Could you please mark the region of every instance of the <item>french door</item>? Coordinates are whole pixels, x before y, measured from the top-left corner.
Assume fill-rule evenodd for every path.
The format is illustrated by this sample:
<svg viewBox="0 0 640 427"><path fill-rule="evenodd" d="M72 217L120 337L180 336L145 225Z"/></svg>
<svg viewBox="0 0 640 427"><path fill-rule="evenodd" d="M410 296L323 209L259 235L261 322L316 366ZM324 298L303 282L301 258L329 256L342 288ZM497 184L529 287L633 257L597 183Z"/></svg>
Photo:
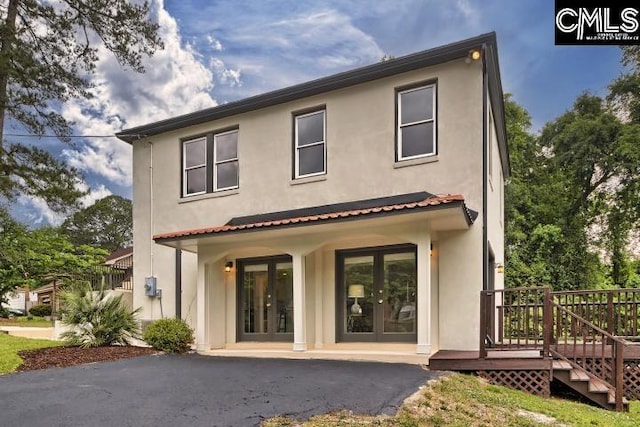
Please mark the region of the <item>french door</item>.
<svg viewBox="0 0 640 427"><path fill-rule="evenodd" d="M238 317L237 328L239 341L293 341L293 289L292 262L290 256L278 256L274 257L246 259L238 260L237 279Z"/></svg>
<svg viewBox="0 0 640 427"><path fill-rule="evenodd" d="M417 308L416 269L416 247L411 245L338 251L336 256L337 338L341 341L375 341L398 342L416 342L417 338L416 312Z"/></svg>

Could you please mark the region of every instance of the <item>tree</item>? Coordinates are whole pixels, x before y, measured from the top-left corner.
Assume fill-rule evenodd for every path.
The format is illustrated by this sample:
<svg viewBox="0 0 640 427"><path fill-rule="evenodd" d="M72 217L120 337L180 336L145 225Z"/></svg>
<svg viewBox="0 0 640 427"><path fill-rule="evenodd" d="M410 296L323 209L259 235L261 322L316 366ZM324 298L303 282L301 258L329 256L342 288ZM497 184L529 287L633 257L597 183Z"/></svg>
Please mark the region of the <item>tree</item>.
<svg viewBox="0 0 640 427"><path fill-rule="evenodd" d="M98 46L102 45L115 55L120 64L137 72L145 71L141 62L143 55L152 55L162 44L157 33L158 25L149 20L149 2L131 3L126 0L61 0L55 3L41 0L10 0L2 12L0 58L0 132L7 114L35 134L42 135L47 129L64 138L70 131L69 123L56 111L55 105L77 97L91 97L90 75L94 71L97 59Z"/></svg>
<svg viewBox="0 0 640 427"><path fill-rule="evenodd" d="M117 249L132 245L132 204L130 200L116 195L111 195L99 200L92 205L75 213L63 222L61 229L71 242L77 245L89 245L96 246L111 252Z"/></svg>
<svg viewBox="0 0 640 427"><path fill-rule="evenodd" d="M630 69L625 73L613 81L609 88L610 92L607 98L608 101L613 104L615 109L622 113L633 123L640 124L640 46L621 46L623 53L622 60L622 64Z"/></svg>
<svg viewBox="0 0 640 427"><path fill-rule="evenodd" d="M55 2L43 0L9 0L0 7L0 197L10 200L21 194L43 198L54 211L63 212L76 205L78 198L84 194L75 187L80 177L77 170L68 167L41 149L17 143L4 144L4 126L8 117L35 135L44 135L48 130L68 142L72 124L58 113L59 105L72 98L91 98L91 77L98 59L98 48L102 46L115 55L120 64L137 72L143 72L142 56L151 55L163 45L157 33L159 24L149 21L149 2L130 2L126 0L62 0Z"/></svg>
<svg viewBox="0 0 640 427"><path fill-rule="evenodd" d="M46 227L31 231L22 225L16 222L4 211L0 210L0 225L2 229L0 236L0 299L20 286L27 287L31 289L50 283L58 285L75 280L86 275L90 268L103 262L107 252L87 245L75 246L55 228Z"/></svg>

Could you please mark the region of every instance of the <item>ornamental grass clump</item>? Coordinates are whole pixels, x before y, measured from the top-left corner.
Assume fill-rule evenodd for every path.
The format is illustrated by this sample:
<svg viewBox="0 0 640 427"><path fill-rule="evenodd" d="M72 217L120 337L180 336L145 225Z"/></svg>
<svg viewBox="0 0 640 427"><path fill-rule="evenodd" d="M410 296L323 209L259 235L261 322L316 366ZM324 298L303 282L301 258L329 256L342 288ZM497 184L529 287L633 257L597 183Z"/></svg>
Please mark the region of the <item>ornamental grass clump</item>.
<svg viewBox="0 0 640 427"><path fill-rule="evenodd" d="M150 345L155 349L167 352L176 352L181 353L190 350L190 344L194 342L193 335L193 331L185 321L179 318L172 318L170 319L160 319L153 322L146 328L143 337L144 341Z"/></svg>
<svg viewBox="0 0 640 427"><path fill-rule="evenodd" d="M72 287L62 293L63 306L62 311L62 323L70 328L61 335L67 344L86 348L91 347L118 345L130 345L132 339L140 337L139 323L136 317L140 309L130 310L122 300L122 295L112 296L104 289L94 291L89 283L83 283Z"/></svg>

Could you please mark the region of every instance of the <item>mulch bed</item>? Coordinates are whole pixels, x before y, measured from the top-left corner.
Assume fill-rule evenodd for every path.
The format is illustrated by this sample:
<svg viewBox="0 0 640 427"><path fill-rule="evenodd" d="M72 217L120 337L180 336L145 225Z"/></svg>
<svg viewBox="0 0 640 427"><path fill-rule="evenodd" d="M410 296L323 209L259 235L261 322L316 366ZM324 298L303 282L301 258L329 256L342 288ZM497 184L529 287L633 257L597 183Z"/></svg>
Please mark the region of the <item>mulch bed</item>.
<svg viewBox="0 0 640 427"><path fill-rule="evenodd" d="M58 367L65 367L88 363L117 360L161 353L154 349L145 347L125 346L112 346L108 347L94 347L90 348L70 347L55 347L21 351L19 355L25 362L17 368L17 371L25 371Z"/></svg>

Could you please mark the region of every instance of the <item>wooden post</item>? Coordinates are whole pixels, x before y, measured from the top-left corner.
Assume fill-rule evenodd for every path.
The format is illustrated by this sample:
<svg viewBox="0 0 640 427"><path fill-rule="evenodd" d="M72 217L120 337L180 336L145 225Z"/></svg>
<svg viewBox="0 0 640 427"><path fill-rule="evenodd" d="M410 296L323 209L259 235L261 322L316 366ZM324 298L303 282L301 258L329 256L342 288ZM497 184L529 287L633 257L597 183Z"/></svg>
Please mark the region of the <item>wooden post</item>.
<svg viewBox="0 0 640 427"><path fill-rule="evenodd" d="M606 329L608 333L614 336L618 335L616 332L615 328L614 315L613 292L609 292L607 295L607 317L606 315L607 323L607 327Z"/></svg>
<svg viewBox="0 0 640 427"><path fill-rule="evenodd" d="M487 305L486 300L487 296L485 291L481 291L480 302L480 339L479 354L479 358L482 359L486 358L487 354L486 346L485 342L487 331L487 327L486 323L487 317Z"/></svg>
<svg viewBox="0 0 640 427"><path fill-rule="evenodd" d="M553 317L551 296L550 289L546 287L543 292L543 357L548 358L550 354L550 342L552 341L553 327Z"/></svg>
<svg viewBox="0 0 640 427"><path fill-rule="evenodd" d="M615 399L616 411L623 411L624 381L623 382L624 359L624 342L619 340L615 340L614 344L615 358L614 364L615 374Z"/></svg>

